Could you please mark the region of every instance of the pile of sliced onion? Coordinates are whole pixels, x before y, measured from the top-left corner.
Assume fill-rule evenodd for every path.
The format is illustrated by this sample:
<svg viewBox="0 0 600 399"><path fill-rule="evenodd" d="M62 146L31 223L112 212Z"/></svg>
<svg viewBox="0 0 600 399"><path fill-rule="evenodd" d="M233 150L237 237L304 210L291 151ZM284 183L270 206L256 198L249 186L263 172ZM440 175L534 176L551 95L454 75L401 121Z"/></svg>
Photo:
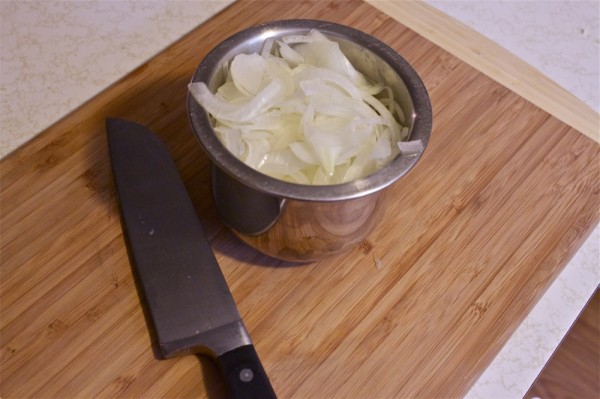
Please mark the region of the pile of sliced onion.
<svg viewBox="0 0 600 399"><path fill-rule="evenodd" d="M189 84L189 91L195 99L214 119L214 129L227 149L248 165L272 177L300 184L338 184L369 175L395 158L400 150L397 144L407 139L408 129L399 125L405 121L401 108L394 100L391 89L381 84L371 84L352 65L340 49L338 44L315 30L306 35L289 35L280 40L267 39L260 53L237 55L226 68L226 80L214 95L202 81Z"/></svg>

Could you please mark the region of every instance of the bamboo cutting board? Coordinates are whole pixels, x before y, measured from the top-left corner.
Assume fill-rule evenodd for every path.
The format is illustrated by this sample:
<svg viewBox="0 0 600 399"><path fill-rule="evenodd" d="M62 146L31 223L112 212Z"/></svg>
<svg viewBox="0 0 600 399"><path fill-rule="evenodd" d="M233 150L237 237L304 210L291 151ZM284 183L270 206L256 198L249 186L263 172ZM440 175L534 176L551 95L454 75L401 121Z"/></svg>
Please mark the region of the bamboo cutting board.
<svg viewBox="0 0 600 399"><path fill-rule="evenodd" d="M257 350L280 398L367 398L456 397L465 393L598 222L599 145L362 1L243 1L237 2L59 122L1 162L1 257L0 394L3 398L128 397L223 397L226 392L215 367L208 360L191 356L160 361L155 358L126 253L111 176L104 129L105 116L126 118L146 125L164 138L183 176ZM391 188L396 203L385 211L384 221L364 243L345 255L302 266L275 261L242 244L222 225L210 200L208 164L189 128L185 109L186 85L200 60L212 47L235 31L267 20L298 17L324 19L349 25L376 36L399 51L417 69L430 93L434 114L434 127L427 151L417 167Z"/></svg>

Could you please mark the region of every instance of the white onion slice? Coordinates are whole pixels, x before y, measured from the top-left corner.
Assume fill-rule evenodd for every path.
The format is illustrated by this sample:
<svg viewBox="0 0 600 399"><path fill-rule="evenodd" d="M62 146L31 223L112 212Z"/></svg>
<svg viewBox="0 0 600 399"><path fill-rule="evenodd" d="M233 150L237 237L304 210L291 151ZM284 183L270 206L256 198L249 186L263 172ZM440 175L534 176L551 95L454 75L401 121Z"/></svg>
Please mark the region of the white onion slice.
<svg viewBox="0 0 600 399"><path fill-rule="evenodd" d="M423 144L421 140L414 140L412 141L398 142L397 145L399 149L402 154L411 155L417 155L423 153L424 149L424 148Z"/></svg>
<svg viewBox="0 0 600 399"><path fill-rule="evenodd" d="M304 63L304 58L294 50L290 46L284 42L278 42L279 46L279 52L282 58L292 67L294 67Z"/></svg>
<svg viewBox="0 0 600 399"><path fill-rule="evenodd" d="M230 70L232 80L236 88L242 93L249 95L256 95L261 87L262 80L267 68L265 59L258 54L254 53L255 54L240 54L234 58L231 63Z"/></svg>
<svg viewBox="0 0 600 399"><path fill-rule="evenodd" d="M191 83L188 87L190 92L197 102L202 105L205 109L217 119L223 119L233 121L250 121L263 111L271 107L281 100L284 88L282 82L278 80L273 80L260 92L256 96L249 98L247 102L239 104L227 102L223 99L212 94L206 85L202 82Z"/></svg>

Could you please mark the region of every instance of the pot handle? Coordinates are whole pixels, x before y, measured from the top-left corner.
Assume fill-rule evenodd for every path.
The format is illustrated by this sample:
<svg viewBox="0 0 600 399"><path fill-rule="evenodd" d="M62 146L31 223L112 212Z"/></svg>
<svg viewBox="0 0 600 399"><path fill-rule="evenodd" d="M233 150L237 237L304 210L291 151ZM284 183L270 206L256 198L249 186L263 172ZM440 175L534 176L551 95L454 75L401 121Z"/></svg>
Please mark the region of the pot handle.
<svg viewBox="0 0 600 399"><path fill-rule="evenodd" d="M274 197L252 189L230 176L212 163L211 168L211 180L213 200L222 219L231 228L242 235L258 235L266 231L277 221L286 202L284 198Z"/></svg>

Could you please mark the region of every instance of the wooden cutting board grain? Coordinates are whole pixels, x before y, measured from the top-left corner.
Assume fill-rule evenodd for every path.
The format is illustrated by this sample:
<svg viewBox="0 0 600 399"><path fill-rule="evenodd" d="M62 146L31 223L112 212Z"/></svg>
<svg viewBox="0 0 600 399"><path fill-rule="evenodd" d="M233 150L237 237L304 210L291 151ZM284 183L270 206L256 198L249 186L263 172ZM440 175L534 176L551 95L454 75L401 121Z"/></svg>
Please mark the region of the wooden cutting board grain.
<svg viewBox="0 0 600 399"><path fill-rule="evenodd" d="M3 398L126 397L224 397L225 389L212 362L191 356L169 360L156 360L127 257L113 187L104 128L104 117L122 117L144 124L161 136L177 163L243 317L275 389L280 398L366 398L457 397L467 391L598 222L599 145L362 1L240 1L229 7L0 162L1 239L0 394ZM385 213L384 221L362 245L345 255L302 266L275 261L242 244L222 225L210 200L208 162L188 127L185 104L187 83L203 56L225 37L248 26L269 20L298 17L324 19L353 26L381 39L402 54L422 77L433 101L434 127L428 149L417 167L391 188L395 202Z"/></svg>

